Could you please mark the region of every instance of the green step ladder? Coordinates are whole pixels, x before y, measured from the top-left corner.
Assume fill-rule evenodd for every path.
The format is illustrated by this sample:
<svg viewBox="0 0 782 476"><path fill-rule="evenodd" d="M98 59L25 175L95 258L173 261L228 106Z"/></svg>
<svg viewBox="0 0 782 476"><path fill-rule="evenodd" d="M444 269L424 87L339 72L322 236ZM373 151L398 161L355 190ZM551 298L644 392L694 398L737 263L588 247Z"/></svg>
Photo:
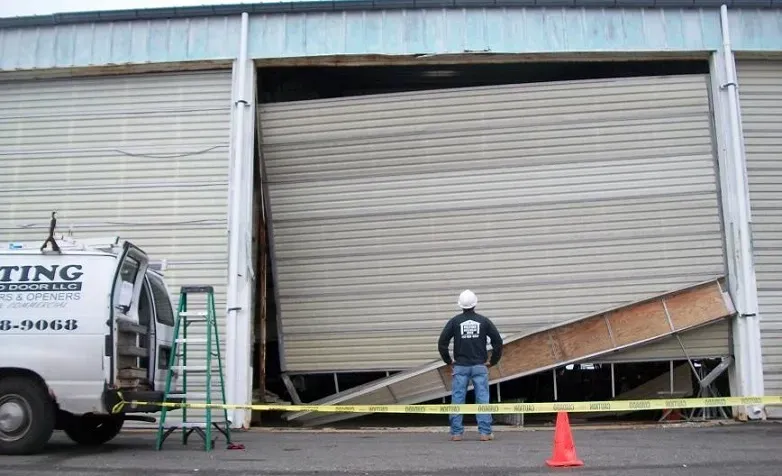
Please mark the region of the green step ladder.
<svg viewBox="0 0 782 476"><path fill-rule="evenodd" d="M214 298L214 290L212 286L182 286L180 292L178 308L173 334L173 338L163 399L164 403L185 404L192 398L197 403L213 404L212 398L213 358L217 358L219 379L223 405L226 404L225 389ZM156 449L161 450L164 442L169 435L178 429L182 429L182 444L187 445L188 438L195 430L204 441L204 450L212 451L215 442L212 438L213 427L225 436L229 449L233 448L227 409L222 407L223 423L213 421L212 407L205 408L205 421L188 421L187 406L170 407L166 405L161 407L161 412L157 434ZM187 388L188 374L206 375L206 394L189 393ZM206 349L201 352L205 365L188 365L188 344L206 344ZM206 312L188 312L188 294L206 294ZM166 425L167 413L181 408L182 414L182 422ZM205 326L205 337L188 337L188 327L200 324ZM177 372L181 378L181 390L171 390L173 372Z"/></svg>

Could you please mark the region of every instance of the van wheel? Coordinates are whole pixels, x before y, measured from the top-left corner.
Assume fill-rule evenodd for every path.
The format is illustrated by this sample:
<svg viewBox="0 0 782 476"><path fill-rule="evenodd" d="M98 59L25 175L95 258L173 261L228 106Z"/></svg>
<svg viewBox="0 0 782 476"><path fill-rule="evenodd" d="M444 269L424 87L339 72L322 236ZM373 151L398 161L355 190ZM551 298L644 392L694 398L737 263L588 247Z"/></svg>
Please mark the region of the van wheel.
<svg viewBox="0 0 782 476"><path fill-rule="evenodd" d="M124 424L124 419L110 416L100 416L87 415L83 416L69 418L63 429L67 436L76 443L87 446L96 446L101 445L115 438L120 432Z"/></svg>
<svg viewBox="0 0 782 476"><path fill-rule="evenodd" d="M32 454L41 452L53 433L55 421L55 406L46 389L38 382L31 378L23 377L11 377L0 380L0 454L13 455Z"/></svg>

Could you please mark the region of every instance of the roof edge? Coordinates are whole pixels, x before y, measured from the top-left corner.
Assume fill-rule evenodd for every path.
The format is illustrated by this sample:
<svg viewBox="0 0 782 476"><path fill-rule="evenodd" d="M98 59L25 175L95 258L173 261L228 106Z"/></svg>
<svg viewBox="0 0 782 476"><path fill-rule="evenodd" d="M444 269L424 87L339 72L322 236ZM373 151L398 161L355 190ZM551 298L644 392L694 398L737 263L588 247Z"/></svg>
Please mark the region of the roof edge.
<svg viewBox="0 0 782 476"><path fill-rule="evenodd" d="M730 8L782 8L782 0L321 0L306 0L271 3L214 5L97 11L91 12L75 12L0 18L0 28L16 28L63 25L80 23L151 20L239 15L243 13L254 14L312 13L355 11L405 9L446 8L538 7L575 8L690 8L717 9L724 4Z"/></svg>

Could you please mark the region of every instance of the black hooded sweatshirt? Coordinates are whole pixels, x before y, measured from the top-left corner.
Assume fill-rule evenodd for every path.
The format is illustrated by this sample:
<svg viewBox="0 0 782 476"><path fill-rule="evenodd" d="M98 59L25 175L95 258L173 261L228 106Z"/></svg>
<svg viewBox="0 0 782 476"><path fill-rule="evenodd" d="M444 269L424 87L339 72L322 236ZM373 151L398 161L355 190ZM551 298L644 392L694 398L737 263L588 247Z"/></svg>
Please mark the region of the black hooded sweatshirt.
<svg viewBox="0 0 782 476"><path fill-rule="evenodd" d="M489 363L492 367L499 362L502 354L502 339L497 329L490 320L473 310L466 310L450 319L443 329L438 342L438 349L443 361L448 365L452 363L461 366L483 365L488 359L487 343L487 337L491 340L492 356ZM448 347L452 337L454 341L454 357L453 362L449 354Z"/></svg>

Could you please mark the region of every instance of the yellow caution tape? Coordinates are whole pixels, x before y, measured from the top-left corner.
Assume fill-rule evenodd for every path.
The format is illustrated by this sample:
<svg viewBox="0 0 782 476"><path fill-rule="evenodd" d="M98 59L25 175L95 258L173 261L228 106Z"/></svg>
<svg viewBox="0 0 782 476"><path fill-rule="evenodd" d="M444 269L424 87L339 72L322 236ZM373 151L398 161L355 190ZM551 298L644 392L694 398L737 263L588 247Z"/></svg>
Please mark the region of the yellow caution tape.
<svg viewBox="0 0 782 476"><path fill-rule="evenodd" d="M677 409L694 408L707 408L733 406L782 405L782 396L746 397L665 399L608 401L569 402L473 404L453 405L449 404L409 405L302 405L193 403L125 401L120 393L121 401L113 407L112 413L120 413L127 406L156 406L173 408L218 409L239 409L263 411L342 413L393 413L416 414L504 414L572 412L577 413Z"/></svg>

